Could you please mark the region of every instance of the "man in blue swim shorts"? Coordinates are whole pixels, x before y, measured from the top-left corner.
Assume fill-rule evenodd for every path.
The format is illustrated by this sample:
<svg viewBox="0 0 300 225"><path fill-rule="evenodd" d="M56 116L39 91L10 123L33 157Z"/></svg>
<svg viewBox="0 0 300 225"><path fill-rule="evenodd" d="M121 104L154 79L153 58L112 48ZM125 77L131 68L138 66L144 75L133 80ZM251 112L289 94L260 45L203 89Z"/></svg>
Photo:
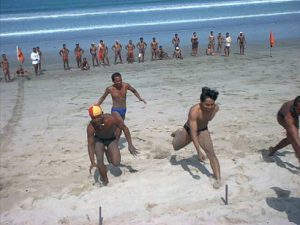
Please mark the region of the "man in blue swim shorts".
<svg viewBox="0 0 300 225"><path fill-rule="evenodd" d="M122 77L120 73L116 72L116 73L112 74L111 78L112 78L113 85L110 86L106 88L105 92L95 104L96 105L101 105L107 96L110 94L112 98L112 101L113 105L110 113L118 118L122 118L124 120L125 120L126 110L126 100L127 90L131 91L139 100L144 102L146 105L146 100L142 99L138 91L129 84L124 82L122 82ZM121 130L117 128L116 133L116 138L119 139L121 135Z"/></svg>

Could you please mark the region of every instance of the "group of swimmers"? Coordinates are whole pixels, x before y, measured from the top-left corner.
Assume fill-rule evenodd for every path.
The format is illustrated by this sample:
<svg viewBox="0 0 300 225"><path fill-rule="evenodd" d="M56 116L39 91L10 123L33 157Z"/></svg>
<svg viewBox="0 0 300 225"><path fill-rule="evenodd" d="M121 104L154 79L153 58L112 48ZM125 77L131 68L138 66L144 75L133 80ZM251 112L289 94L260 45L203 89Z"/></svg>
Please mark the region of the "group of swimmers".
<svg viewBox="0 0 300 225"><path fill-rule="evenodd" d="M222 54L223 48L223 44L225 44L224 53L225 57L230 55L231 38L228 32L224 38L220 32L216 39L213 31L211 31L208 40L208 46L206 49L206 55ZM92 57L92 61L93 67L101 65L110 65L108 55L109 50L107 46L103 40L100 40L98 45L92 43L89 50ZM137 47L138 51L138 63L144 62L145 56L145 52L148 45L141 36L139 42L135 45L130 39L125 47L127 54L127 63L135 63L135 56L134 52ZM165 51L162 46L158 42L154 36L150 42L151 56L151 61L155 60L170 59L169 55ZM85 70L89 68L86 57L82 59L84 51L77 43L74 51L78 68ZM114 64L123 63L122 56L121 52L123 48L120 42L117 39L115 43L111 48L114 52ZM173 58L179 59L183 59L183 55L180 46L180 39L177 33L172 39L172 44L174 47ZM63 60L64 69L69 69L69 50L65 43L59 53ZM192 50L191 53L192 56L197 56L198 52L199 44L199 39L196 32L193 32L191 39ZM239 46L241 55L244 55L246 40L245 36L242 31L237 38L237 42ZM217 38L217 48L215 48L215 41Z"/></svg>
<svg viewBox="0 0 300 225"><path fill-rule="evenodd" d="M97 168L101 177L99 182L103 185L108 185L107 167L104 162L105 155L108 162L116 166L120 165L121 158L119 146L119 141L122 130L128 143L128 149L131 154L135 156L139 153L132 142L129 129L124 122L126 114L126 96L129 89L140 101L146 104L146 102L140 95L136 89L129 84L122 81L122 75L119 72L112 74L112 85L107 87L103 95L88 110L91 120L87 127L87 135L88 151L90 162L90 174L93 167ZM213 173L214 180L213 187L218 189L221 185L221 174L219 161L215 153L208 126L209 121L211 121L219 110L219 106L216 102L219 94L218 91L211 89L207 87L203 87L200 96L200 101L192 106L189 111L187 120L182 127L171 134L173 138L172 143L173 149L177 151L183 148L192 142L197 152L199 161L205 161L206 155L209 160ZM283 139L274 147L269 147L269 157L273 156L275 152L291 144L300 163L300 149L299 126L300 104L300 95L294 99L283 104L277 115L278 123L286 129L287 133L285 138ZM110 113L104 113L101 105L109 94L112 98L112 107Z"/></svg>
<svg viewBox="0 0 300 225"><path fill-rule="evenodd" d="M228 32L224 38L220 32L216 38L213 31L211 31L208 40L208 45L206 49L206 55L219 55L224 53L224 56L229 56L231 43L231 38ZM108 54L109 50L107 46L103 40L100 40L98 45L92 43L89 50L92 58L92 63L93 67L102 65L105 66L110 65ZM125 47L127 54L127 63L135 63L135 49L138 48L138 63L144 62L145 58L145 52L148 44L145 42L143 37L140 37L140 41L135 45L130 39ZM151 48L151 61L156 60L171 59L168 54L158 42L154 36L150 44ZM85 51L80 46L77 42L74 51L77 67L83 70L89 70L90 66L87 59L84 55ZM39 47L34 47L30 56L34 70L34 74L38 75L42 73L42 53ZM172 57L176 59L183 59L183 54L180 45L180 37L176 33L172 39L172 43L174 50ZM59 52L63 62L64 70L70 70L69 61L69 57L70 51L65 43L63 45ZM7 82L13 81L14 78L11 77L9 69L9 63L6 55L4 53L2 56L1 66L4 74L5 80ZM117 39L115 43L111 48L114 52L114 64L123 63L121 51L123 47ZM196 32L193 32L191 39L190 39L192 48L191 53L192 56L198 56L199 38ZM246 39L244 33L240 32L237 38L237 43L240 49L240 54L243 55L245 50ZM30 73L22 67L22 63L15 72L15 76L23 76L29 79ZM217 45L215 44L217 39Z"/></svg>

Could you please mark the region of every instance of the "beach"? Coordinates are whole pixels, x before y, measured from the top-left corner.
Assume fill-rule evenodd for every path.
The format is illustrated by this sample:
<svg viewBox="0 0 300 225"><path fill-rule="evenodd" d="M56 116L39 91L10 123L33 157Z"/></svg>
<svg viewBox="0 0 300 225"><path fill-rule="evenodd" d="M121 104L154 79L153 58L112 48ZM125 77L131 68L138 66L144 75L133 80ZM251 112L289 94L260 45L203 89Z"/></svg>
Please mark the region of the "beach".
<svg viewBox="0 0 300 225"><path fill-rule="evenodd" d="M282 103L295 98L300 93L299 58L300 45L298 39L282 39L277 41L271 56L267 41L247 43L245 56L240 56L234 43L229 57L204 55L204 45L200 46L202 55L191 58L189 45L183 47L184 60L174 60L150 61L150 53L148 48L145 63L123 64L92 68L88 71L82 71L76 68L74 58L70 60L71 70L65 72L57 54L43 53L47 59L44 73L39 76L31 75L32 80L18 78L10 83L0 82L1 146L0 191L1 204L0 220L2 225L39 225L43 224L98 225L100 206L104 225L126 224L131 225L203 225L248 224L300 224L300 169L298 161L291 146L286 147L271 158L267 156L267 149L275 144L284 137L286 131L276 122L276 114ZM106 87L112 84L110 76L115 72L121 72L124 81L136 88L148 104L140 103L132 93L128 93L126 123L130 130L133 142L141 154L135 157L128 152L126 139L122 135L120 142L122 160L120 167L108 166L109 186L99 187L97 170L89 174L90 163L87 150L86 127L90 120L87 109L104 93ZM220 189L214 189L209 161L199 162L192 144L178 151L173 151L171 133L185 124L190 106L199 102L199 96L204 85L220 91L218 102L220 110L208 126L221 167L222 184ZM110 113L111 100L108 96L102 106L105 112ZM226 184L228 188L228 206L224 202ZM173 54L169 47L168 54ZM28 63L27 68L32 71Z"/></svg>

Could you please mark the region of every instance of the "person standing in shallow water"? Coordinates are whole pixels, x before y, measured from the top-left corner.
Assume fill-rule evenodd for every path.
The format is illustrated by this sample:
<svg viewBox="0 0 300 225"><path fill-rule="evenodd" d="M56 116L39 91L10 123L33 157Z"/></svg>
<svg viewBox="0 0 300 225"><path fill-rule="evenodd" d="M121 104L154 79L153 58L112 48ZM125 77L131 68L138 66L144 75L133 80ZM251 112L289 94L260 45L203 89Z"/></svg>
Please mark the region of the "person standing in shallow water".
<svg viewBox="0 0 300 225"><path fill-rule="evenodd" d="M192 56L196 56L198 51L198 47L199 43L197 33L195 32L193 32L193 34L191 38L192 48L191 56L192 54Z"/></svg>
<svg viewBox="0 0 300 225"><path fill-rule="evenodd" d="M127 62L129 63L133 63L134 61L134 52L135 46L132 42L132 40L129 40L128 44L125 46L125 48L127 51Z"/></svg>
<svg viewBox="0 0 300 225"><path fill-rule="evenodd" d="M242 33L244 32L240 32L238 37L237 38L237 43L239 47L240 51L240 55L244 55L245 47L246 43L246 39L244 34Z"/></svg>
<svg viewBox="0 0 300 225"><path fill-rule="evenodd" d="M35 75L40 75L39 70L40 56L38 52L37 51L36 47L34 47L32 52L30 56L31 60L32 60L32 64L34 68L34 71Z"/></svg>
<svg viewBox="0 0 300 225"><path fill-rule="evenodd" d="M180 39L178 35L179 34L175 34L173 38L172 39L172 43L174 47L174 48L179 47L180 43Z"/></svg>
<svg viewBox="0 0 300 225"><path fill-rule="evenodd" d="M215 39L213 31L211 31L209 36L208 39L209 40L208 44L210 44L212 53L215 52Z"/></svg>
<svg viewBox="0 0 300 225"><path fill-rule="evenodd" d="M90 53L92 57L92 61L93 67L98 66L99 64L97 54L97 48L95 44L93 43L92 42L90 49Z"/></svg>
<svg viewBox="0 0 300 225"><path fill-rule="evenodd" d="M69 50L66 45L67 44L63 44L63 48L59 51L59 55L62 57L63 61L64 70L68 70L70 69L69 64Z"/></svg>
<svg viewBox="0 0 300 225"><path fill-rule="evenodd" d="M203 87L202 92L200 96L200 103L196 104L191 107L189 112L187 121L182 128L172 133L173 141L172 140L173 149L177 151L181 149L190 143L193 142L195 148L197 152L199 160L201 161L205 160L205 156L201 150L200 147L203 149L207 156L210 161L210 164L213 171L214 178L216 179L213 185L214 188L219 188L221 185L221 178L220 167L218 159L214 151L213 145L208 128L208 122L212 120L217 112L219 111L219 106L215 102L218 96L218 92L207 87Z"/></svg>
<svg viewBox="0 0 300 225"><path fill-rule="evenodd" d="M217 53L218 51L221 55L222 54L222 50L223 46L222 48L223 44L224 40L225 40L221 33L218 33L217 39L218 43L217 48Z"/></svg>
<svg viewBox="0 0 300 225"><path fill-rule="evenodd" d="M10 77L10 75L9 62L7 58L6 54L2 54L2 60L0 65L1 65L5 79L6 82L9 82L14 80Z"/></svg>
<svg viewBox="0 0 300 225"><path fill-rule="evenodd" d="M144 62L145 52L147 45L144 41L143 37L141 37L140 40L140 42L138 42L137 47L139 50L139 56L138 54L139 63L142 62Z"/></svg>
<svg viewBox="0 0 300 225"><path fill-rule="evenodd" d="M300 146L299 127L300 105L300 96L298 96L293 100L291 100L284 103L279 110L277 114L277 120L280 125L286 130L286 137L281 140L275 147L270 147L269 150L269 156L273 156L277 151L291 144L300 163Z"/></svg>
<svg viewBox="0 0 300 225"><path fill-rule="evenodd" d="M122 45L120 44L118 40L117 39L115 43L112 47L113 52L114 50L115 56L115 64L117 64L117 58L119 57L121 65L122 64L123 64L121 53L122 49Z"/></svg>
<svg viewBox="0 0 300 225"><path fill-rule="evenodd" d="M76 44L76 46L74 50L75 57L76 59L77 67L80 68L81 68L82 58L83 53L84 55L84 50L78 45L80 44Z"/></svg>
<svg viewBox="0 0 300 225"><path fill-rule="evenodd" d="M226 57L228 57L230 53L231 39L231 38L228 32L226 34L225 42L225 46L224 53Z"/></svg>

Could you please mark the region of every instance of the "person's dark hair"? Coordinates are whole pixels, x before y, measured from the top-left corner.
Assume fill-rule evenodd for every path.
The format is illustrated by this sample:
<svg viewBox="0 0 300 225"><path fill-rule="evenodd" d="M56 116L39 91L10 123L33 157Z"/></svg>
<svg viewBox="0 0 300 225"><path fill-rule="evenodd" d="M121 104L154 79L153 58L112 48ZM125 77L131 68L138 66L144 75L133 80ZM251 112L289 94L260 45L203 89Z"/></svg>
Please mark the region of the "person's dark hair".
<svg viewBox="0 0 300 225"><path fill-rule="evenodd" d="M207 87L203 87L202 90L202 92L200 96L200 101L203 102L208 98L210 98L214 100L215 101L217 99L219 92L215 90L213 90Z"/></svg>
<svg viewBox="0 0 300 225"><path fill-rule="evenodd" d="M111 77L112 81L114 81L116 77L121 77L121 74L119 72L117 72L113 74L112 75Z"/></svg>
<svg viewBox="0 0 300 225"><path fill-rule="evenodd" d="M294 101L294 106L298 105L299 103L300 105L300 96L297 96Z"/></svg>

